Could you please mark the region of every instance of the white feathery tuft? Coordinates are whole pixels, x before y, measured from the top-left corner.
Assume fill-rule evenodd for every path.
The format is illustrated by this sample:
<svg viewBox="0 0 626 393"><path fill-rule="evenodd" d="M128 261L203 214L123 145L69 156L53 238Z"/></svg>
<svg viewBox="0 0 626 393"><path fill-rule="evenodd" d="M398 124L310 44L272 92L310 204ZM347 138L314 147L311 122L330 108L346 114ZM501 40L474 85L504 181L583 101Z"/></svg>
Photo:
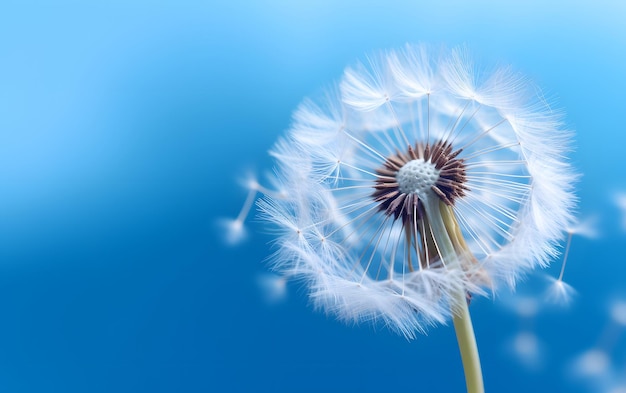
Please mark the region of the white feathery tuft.
<svg viewBox="0 0 626 393"><path fill-rule="evenodd" d="M346 68L343 79L340 84L340 88L343 102L350 107L360 111L372 111L382 106L396 95L396 89L391 74L387 68L385 53L376 58L369 58L369 68L361 63L356 64L353 68Z"/></svg>
<svg viewBox="0 0 626 393"><path fill-rule="evenodd" d="M576 294L575 289L567 283L562 280L553 278L551 277L547 277L551 282L546 293L546 299L548 302L560 305L565 306L569 305Z"/></svg>
<svg viewBox="0 0 626 393"><path fill-rule="evenodd" d="M568 233L590 239L596 239L601 236L598 227L599 218L597 215L593 215L585 218L585 219L574 222L571 226L566 229Z"/></svg>
<svg viewBox="0 0 626 393"><path fill-rule="evenodd" d="M245 226L243 220L238 218L234 219L223 218L218 220L217 224L219 228L219 232L222 234L224 242L228 245L231 246L239 245L241 243L245 240L248 234Z"/></svg>
<svg viewBox="0 0 626 393"><path fill-rule="evenodd" d="M437 87L437 82L431 68L431 61L429 57L429 48L423 45L417 45L413 46L407 45L404 50L389 53L388 60L389 69L396 83L400 95L409 100L419 98L432 93Z"/></svg>

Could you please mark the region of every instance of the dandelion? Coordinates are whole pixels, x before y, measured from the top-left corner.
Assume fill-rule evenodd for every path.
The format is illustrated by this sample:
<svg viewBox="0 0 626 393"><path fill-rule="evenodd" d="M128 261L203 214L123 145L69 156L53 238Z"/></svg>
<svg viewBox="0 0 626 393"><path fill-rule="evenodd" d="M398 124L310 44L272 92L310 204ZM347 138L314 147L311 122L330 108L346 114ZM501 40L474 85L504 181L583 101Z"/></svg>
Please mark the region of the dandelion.
<svg viewBox="0 0 626 393"><path fill-rule="evenodd" d="M469 393L483 391L482 373L468 305L472 296L487 294L501 282L514 286L516 279L536 266L546 266L558 252L557 245L571 221L571 211L575 203L572 184L576 178L565 158L570 145L570 133L562 128L559 114L554 112L526 79L506 68L480 74L463 49L437 53L424 46L408 46L401 50L382 53L346 70L337 88L331 88L320 101L305 100L295 113L291 129L272 151L277 163L276 180L286 192L278 198L267 196L258 203L262 217L276 228L274 267L283 274L306 282L313 304L344 321L357 322L366 321L379 322L411 339L431 325L452 319L456 330Z"/></svg>
<svg viewBox="0 0 626 393"><path fill-rule="evenodd" d="M567 235L567 239L562 264L558 278L548 277L548 279L551 283L547 292L546 295L547 300L551 302L564 305L568 305L576 292L574 288L567 283L563 281L564 274L568 259L573 235L577 235L589 238L596 238L599 236L597 228L597 216L592 216L566 229Z"/></svg>

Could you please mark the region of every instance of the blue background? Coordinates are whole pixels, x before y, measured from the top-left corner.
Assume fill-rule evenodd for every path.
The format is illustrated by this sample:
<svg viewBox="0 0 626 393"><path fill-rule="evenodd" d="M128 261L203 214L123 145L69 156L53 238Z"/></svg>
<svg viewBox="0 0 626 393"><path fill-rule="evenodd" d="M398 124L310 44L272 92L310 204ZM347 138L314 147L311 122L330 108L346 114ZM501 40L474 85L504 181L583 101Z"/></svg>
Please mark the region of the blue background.
<svg viewBox="0 0 626 393"><path fill-rule="evenodd" d="M247 193L237 182L250 170L260 174L272 165L265 152L289 125L291 112L302 99L339 78L344 67L372 50L401 46L407 42L466 44L483 64L509 63L536 81L566 111L568 125L577 130L577 149L571 160L585 174L579 188L581 214L599 214L602 239L575 238L565 278L579 293L570 309L551 309L529 322L547 350L542 367L527 368L503 348L524 322L505 307L501 298L477 300L472 307L488 392L523 392L588 391L600 388L568 375L567 366L575 355L594 346L608 322L607 299L624 294L626 238L612 194L626 188L624 106L626 102L626 5L617 1L520 2L460 1L331 1L79 2L42 3L3 1L0 5L0 392L36 392L401 391L462 392L464 382L452 327L438 327L412 342L371 326L346 326L311 310L302 288L290 283L286 301L269 307L257 283L271 238L256 221L249 222L250 240L236 248L225 247L215 223L219 217L235 217ZM611 347L613 366L626 371L623 338ZM546 282L532 279L519 290L540 294ZM558 262L548 273L558 274Z"/></svg>

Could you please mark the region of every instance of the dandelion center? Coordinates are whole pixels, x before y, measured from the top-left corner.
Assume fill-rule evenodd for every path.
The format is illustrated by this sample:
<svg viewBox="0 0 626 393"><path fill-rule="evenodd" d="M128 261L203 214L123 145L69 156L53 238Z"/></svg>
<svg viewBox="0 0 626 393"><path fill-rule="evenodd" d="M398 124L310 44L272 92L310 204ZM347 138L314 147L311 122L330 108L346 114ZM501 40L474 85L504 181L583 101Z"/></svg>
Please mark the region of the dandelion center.
<svg viewBox="0 0 626 393"><path fill-rule="evenodd" d="M427 162L420 158L416 160L412 160L405 164L398 172L396 176L400 192L407 194L414 193L420 195L424 194L435 185L439 177L439 172L431 162Z"/></svg>
<svg viewBox="0 0 626 393"><path fill-rule="evenodd" d="M445 236L453 245L455 251L461 252L468 256L461 262L463 270L474 261L461 234L457 231L458 225L452 208L456 199L464 196L469 189L466 185L466 169L463 159L457 158L462 150L454 150L449 142L440 141L433 144L416 143L408 146L404 153L398 151L387 157L381 167L376 170L375 190L371 197L379 204L378 209L388 216L392 216L401 223L407 243L411 245L406 251L406 261L409 272L414 271L413 260L422 268L441 266L445 261L440 254L441 240L438 236Z"/></svg>
<svg viewBox="0 0 626 393"><path fill-rule="evenodd" d="M372 196L375 201L380 203L379 210L383 211L388 215L393 215L397 218L402 217L403 221L408 221L413 213L419 215L421 210L420 205L427 196L437 197L447 205L452 206L456 198L462 197L470 189L465 185L466 179L466 171L464 161L458 157L462 150L453 151L452 145L448 142L440 141L433 144L423 144L418 142L413 146L409 145L404 153L398 152L387 157L383 165L376 170L377 177Z"/></svg>

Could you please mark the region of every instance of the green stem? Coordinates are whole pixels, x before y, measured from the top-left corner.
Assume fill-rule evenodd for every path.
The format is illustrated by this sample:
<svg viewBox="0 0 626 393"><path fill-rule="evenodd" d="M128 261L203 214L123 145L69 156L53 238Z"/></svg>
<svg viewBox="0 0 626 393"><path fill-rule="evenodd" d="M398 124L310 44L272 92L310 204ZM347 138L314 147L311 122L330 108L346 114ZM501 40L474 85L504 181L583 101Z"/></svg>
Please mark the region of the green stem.
<svg viewBox="0 0 626 393"><path fill-rule="evenodd" d="M463 299L457 299L462 303L457 305L457 309L453 319L455 329L465 374L467 393L484 393L484 386L478 349L467 302L465 298L465 294L461 294Z"/></svg>
<svg viewBox="0 0 626 393"><path fill-rule="evenodd" d="M460 288L454 296L452 307L454 316L453 320L463 365L468 393L484 393L484 386L478 349L467 302L465 288ZM446 267L450 269L462 269L446 226L443 215L450 228L455 217L449 217L447 208L436 198L427 198L424 203L431 224L432 232L439 253Z"/></svg>

